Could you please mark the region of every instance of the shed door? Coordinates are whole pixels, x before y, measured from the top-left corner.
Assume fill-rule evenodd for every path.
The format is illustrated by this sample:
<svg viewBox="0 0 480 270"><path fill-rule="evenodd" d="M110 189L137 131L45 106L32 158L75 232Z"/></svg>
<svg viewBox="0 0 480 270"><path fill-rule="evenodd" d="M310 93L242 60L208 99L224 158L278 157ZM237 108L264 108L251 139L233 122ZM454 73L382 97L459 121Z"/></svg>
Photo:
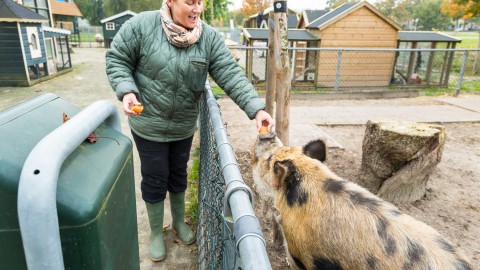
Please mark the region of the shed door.
<svg viewBox="0 0 480 270"><path fill-rule="evenodd" d="M57 73L57 70L55 62L54 45L52 38L48 38L46 39L45 40L46 49L47 59L47 63L49 75L53 75L53 74Z"/></svg>

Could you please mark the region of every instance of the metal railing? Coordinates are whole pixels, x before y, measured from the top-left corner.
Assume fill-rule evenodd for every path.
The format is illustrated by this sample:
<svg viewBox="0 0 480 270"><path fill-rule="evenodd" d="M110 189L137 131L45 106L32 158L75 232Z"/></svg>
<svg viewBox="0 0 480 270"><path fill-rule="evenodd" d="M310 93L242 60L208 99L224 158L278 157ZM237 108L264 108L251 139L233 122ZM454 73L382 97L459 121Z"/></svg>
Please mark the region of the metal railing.
<svg viewBox="0 0 480 270"><path fill-rule="evenodd" d="M411 49L402 48L398 49L362 48L306 48L290 47L289 49L292 90L326 90L339 91L383 89L396 90L406 89L441 88L452 90L471 91L480 88L480 49L427 49L423 48ZM267 62L268 48L263 45L255 47L235 46L229 46L240 66L244 68L251 82L259 89L265 88L268 71Z"/></svg>
<svg viewBox="0 0 480 270"><path fill-rule="evenodd" d="M253 269L271 269L262 233L259 222L254 213L252 192L244 182L236 160L233 147L230 143L227 131L224 125L219 108L207 80L205 96L201 99L199 124L200 122L200 156L198 220L197 235L198 257L198 269L242 269L246 270Z"/></svg>

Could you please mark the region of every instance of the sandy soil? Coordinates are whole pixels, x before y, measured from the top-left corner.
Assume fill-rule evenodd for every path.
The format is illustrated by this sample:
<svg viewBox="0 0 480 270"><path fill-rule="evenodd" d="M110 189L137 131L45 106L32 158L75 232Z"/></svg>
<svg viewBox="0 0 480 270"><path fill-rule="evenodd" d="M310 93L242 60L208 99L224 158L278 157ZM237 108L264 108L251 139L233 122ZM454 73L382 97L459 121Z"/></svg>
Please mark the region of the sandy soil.
<svg viewBox="0 0 480 270"><path fill-rule="evenodd" d="M427 192L424 198L416 202L397 205L401 210L428 224L436 229L467 255L476 267L480 267L480 242L477 238L480 234L480 201L478 195L480 191L480 123L445 124L447 138L442 159L431 176L427 185ZM344 148L330 148L327 163L332 170L342 177L354 181L361 164L362 144L365 129L365 125L357 126L319 126L323 130L341 144ZM273 270L289 269L285 257L284 248L273 245L272 238L272 225L268 216L264 216L260 210L256 209L257 216L261 222L264 234L267 240L267 246ZM247 151L237 152L245 182L251 186L253 182L250 164L251 152Z"/></svg>

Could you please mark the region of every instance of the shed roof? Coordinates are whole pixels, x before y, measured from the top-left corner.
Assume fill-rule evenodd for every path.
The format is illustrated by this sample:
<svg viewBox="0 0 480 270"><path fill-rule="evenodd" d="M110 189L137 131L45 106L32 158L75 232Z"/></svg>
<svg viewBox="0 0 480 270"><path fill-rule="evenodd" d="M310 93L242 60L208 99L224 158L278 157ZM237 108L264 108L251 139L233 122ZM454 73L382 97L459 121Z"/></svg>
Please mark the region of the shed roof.
<svg viewBox="0 0 480 270"><path fill-rule="evenodd" d="M48 19L21 5L13 1L9 0L0 0L0 22L24 22L41 23L49 20Z"/></svg>
<svg viewBox="0 0 480 270"><path fill-rule="evenodd" d="M460 42L463 40L444 34L439 32L429 31L399 31L398 34L398 40L402 42Z"/></svg>
<svg viewBox="0 0 480 270"><path fill-rule="evenodd" d="M287 26L289 29L292 28L297 28L298 20L297 15L295 14L287 14Z"/></svg>
<svg viewBox="0 0 480 270"><path fill-rule="evenodd" d="M106 22L111 21L124 16L129 15L134 16L138 14L129 10L126 10L126 11L119 13L109 17L105 18L100 21L102 24Z"/></svg>
<svg viewBox="0 0 480 270"><path fill-rule="evenodd" d="M308 9L303 11L303 15L306 22L308 24L310 23L329 12L329 11L325 9L323 10L308 10Z"/></svg>
<svg viewBox="0 0 480 270"><path fill-rule="evenodd" d="M384 15L373 6L365 0L360 2L352 3L346 3L340 6L335 9L330 11L309 24L304 28L317 28L321 29L325 28L344 17L359 9L363 7L367 8L393 27L398 30L402 30L400 26L392 20Z"/></svg>
<svg viewBox="0 0 480 270"><path fill-rule="evenodd" d="M311 33L304 29L288 29L287 36L289 41L318 41L319 39L311 34ZM254 28L245 28L243 29L244 35L245 37L250 40L268 40L269 31L268 29Z"/></svg>
<svg viewBox="0 0 480 270"><path fill-rule="evenodd" d="M51 5L51 10L52 14L59 15L74 16L83 17L83 16L77 5L72 1L73 2L67 2L49 1Z"/></svg>

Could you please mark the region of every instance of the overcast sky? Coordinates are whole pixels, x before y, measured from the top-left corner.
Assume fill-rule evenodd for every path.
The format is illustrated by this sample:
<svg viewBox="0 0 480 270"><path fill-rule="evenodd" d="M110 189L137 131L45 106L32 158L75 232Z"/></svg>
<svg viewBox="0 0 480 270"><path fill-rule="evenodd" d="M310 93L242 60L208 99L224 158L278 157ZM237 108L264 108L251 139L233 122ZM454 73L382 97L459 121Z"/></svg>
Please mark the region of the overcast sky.
<svg viewBox="0 0 480 270"><path fill-rule="evenodd" d="M326 6L326 1L324 0L288 0L287 3L288 7L296 10L300 11L304 9L324 9ZM240 8L242 4L243 0L229 0L235 4L231 5L230 5L229 9L231 10L235 10Z"/></svg>

